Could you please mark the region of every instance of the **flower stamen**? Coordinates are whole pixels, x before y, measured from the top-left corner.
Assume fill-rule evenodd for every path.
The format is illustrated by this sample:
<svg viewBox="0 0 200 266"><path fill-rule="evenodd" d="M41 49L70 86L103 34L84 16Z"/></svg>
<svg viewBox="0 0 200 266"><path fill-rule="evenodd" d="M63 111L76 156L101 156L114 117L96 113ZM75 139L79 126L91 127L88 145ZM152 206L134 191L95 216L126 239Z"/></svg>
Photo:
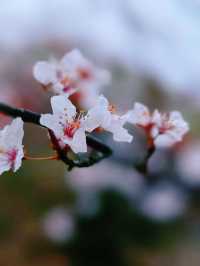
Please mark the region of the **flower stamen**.
<svg viewBox="0 0 200 266"><path fill-rule="evenodd" d="M113 114L114 113L116 113L116 107L114 105L110 104L109 103L108 110L109 112Z"/></svg>
<svg viewBox="0 0 200 266"><path fill-rule="evenodd" d="M67 124L67 125L64 129L64 135L70 138L73 138L74 134L79 127L80 129L80 121L81 120L77 119L76 120L72 122Z"/></svg>
<svg viewBox="0 0 200 266"><path fill-rule="evenodd" d="M92 76L91 71L90 71L87 69L83 68L79 68L77 71L81 79L86 80L91 79Z"/></svg>

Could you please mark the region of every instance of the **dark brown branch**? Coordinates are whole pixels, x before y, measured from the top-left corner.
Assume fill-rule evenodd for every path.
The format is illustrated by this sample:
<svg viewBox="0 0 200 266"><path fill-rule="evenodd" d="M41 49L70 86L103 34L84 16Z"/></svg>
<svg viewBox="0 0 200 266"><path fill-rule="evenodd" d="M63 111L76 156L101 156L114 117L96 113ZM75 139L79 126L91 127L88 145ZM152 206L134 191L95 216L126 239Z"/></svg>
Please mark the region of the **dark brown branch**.
<svg viewBox="0 0 200 266"><path fill-rule="evenodd" d="M24 122L25 122L31 123L42 126L40 124L40 119L41 115L37 113L32 112L28 110L25 110L21 108L15 108L3 103L0 103L0 113L2 113L9 116L16 118L17 117L21 117Z"/></svg>
<svg viewBox="0 0 200 266"><path fill-rule="evenodd" d="M76 160L71 160L67 157L66 152L59 147L59 145L56 146L56 139L52 131L49 130L50 137L55 149L57 150L59 157L64 163L68 165L70 171L73 167L88 167L100 161L105 158L109 157L112 153L112 150L106 145L101 141L91 135L87 135L87 144L94 150L89 157L85 157L84 159ZM16 118L17 117L21 117L24 122L31 123L44 127L40 124L40 119L41 115L37 113L28 110L17 108L12 107L4 103L0 103L0 113Z"/></svg>

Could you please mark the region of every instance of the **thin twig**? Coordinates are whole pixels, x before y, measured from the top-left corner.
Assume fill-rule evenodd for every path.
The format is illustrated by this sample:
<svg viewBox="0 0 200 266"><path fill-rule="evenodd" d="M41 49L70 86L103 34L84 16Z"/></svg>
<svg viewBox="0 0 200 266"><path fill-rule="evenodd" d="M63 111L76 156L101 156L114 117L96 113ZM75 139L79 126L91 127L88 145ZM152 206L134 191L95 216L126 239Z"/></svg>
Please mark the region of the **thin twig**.
<svg viewBox="0 0 200 266"><path fill-rule="evenodd" d="M42 161L49 160L57 160L58 158L58 156L57 155L45 157L33 157L25 155L23 159L26 160Z"/></svg>

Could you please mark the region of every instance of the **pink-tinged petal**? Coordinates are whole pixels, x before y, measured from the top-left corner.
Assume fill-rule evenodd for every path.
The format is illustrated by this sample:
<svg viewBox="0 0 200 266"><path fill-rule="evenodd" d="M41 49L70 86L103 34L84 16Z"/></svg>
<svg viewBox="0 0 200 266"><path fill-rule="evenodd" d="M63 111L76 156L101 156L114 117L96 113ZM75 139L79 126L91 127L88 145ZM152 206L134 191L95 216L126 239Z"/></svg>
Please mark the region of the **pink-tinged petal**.
<svg viewBox="0 0 200 266"><path fill-rule="evenodd" d="M11 147L18 147L22 146L22 141L24 136L24 132L23 127L24 124L21 118L17 118L13 120L10 125L5 126L3 130L1 132L0 146L3 147L5 147L5 149L9 149Z"/></svg>
<svg viewBox="0 0 200 266"><path fill-rule="evenodd" d="M82 123L82 126L86 131L91 132L93 131L101 125L100 120L97 116L92 113L88 115L87 116L87 117L83 119L81 125Z"/></svg>
<svg viewBox="0 0 200 266"><path fill-rule="evenodd" d="M90 87L90 85L88 85L86 89L86 87L83 88L82 86L79 90L81 94L80 101L81 106L84 110L88 110L95 106L96 102L97 103L99 95L99 93L98 89L94 86Z"/></svg>
<svg viewBox="0 0 200 266"><path fill-rule="evenodd" d="M151 130L150 132L150 136L153 138L156 138L158 136L159 132L159 128L155 125L154 125Z"/></svg>
<svg viewBox="0 0 200 266"><path fill-rule="evenodd" d="M65 55L62 59L61 62L61 64L66 71L75 70L79 67L86 67L90 65L89 61L85 58L84 57L78 49L75 49Z"/></svg>
<svg viewBox="0 0 200 266"><path fill-rule="evenodd" d="M168 134L162 134L164 135L159 135L154 141L155 146L158 148L165 148L173 146L177 141L177 140L170 135Z"/></svg>
<svg viewBox="0 0 200 266"><path fill-rule="evenodd" d="M167 135L171 137L174 141L174 142L178 142L182 140L183 136L189 131L189 127L187 123L184 120L180 112L176 111L169 113L169 115L163 115L163 119L162 126L159 131L163 133L163 135Z"/></svg>
<svg viewBox="0 0 200 266"><path fill-rule="evenodd" d="M109 103L107 99L105 99L107 98L102 95L100 95L97 101L97 105L100 106L100 107L106 109L104 108L108 109L109 105Z"/></svg>
<svg viewBox="0 0 200 266"><path fill-rule="evenodd" d="M176 132L183 135L186 134L189 130L189 126L188 124L184 119L181 113L177 111L174 111L170 113L169 122L171 122L174 126L175 131L178 131Z"/></svg>
<svg viewBox="0 0 200 266"><path fill-rule="evenodd" d="M22 142L24 134L23 126L23 122L21 118L17 118L13 120L11 124L6 126L3 130L0 131L0 174L11 169L11 170L15 171L18 170L21 165L22 161L23 156L24 158L23 147Z"/></svg>
<svg viewBox="0 0 200 266"><path fill-rule="evenodd" d="M81 129L81 128L77 130L74 135L73 138L71 145L71 149L72 149L74 153L83 153L87 152L86 135L83 129Z"/></svg>
<svg viewBox="0 0 200 266"><path fill-rule="evenodd" d="M43 61L36 63L36 64L33 69L33 74L36 80L42 84L46 86L47 85L51 83L55 83L57 79L56 71L56 67L52 64L44 61Z"/></svg>
<svg viewBox="0 0 200 266"><path fill-rule="evenodd" d="M144 105L140 103L135 103L134 106L133 110L129 111L129 122L133 124L144 126L146 126L150 123L151 117L148 108Z"/></svg>
<svg viewBox="0 0 200 266"><path fill-rule="evenodd" d="M98 89L102 86L109 84L111 77L110 73L106 70L95 67L90 61L83 56L79 50L75 49L68 53L62 58L61 62L61 66L63 70L67 73L69 77L77 82L78 82L80 88L87 89L93 87L97 87Z"/></svg>
<svg viewBox="0 0 200 266"><path fill-rule="evenodd" d="M122 142L126 142L131 143L133 139L133 138L134 137L129 134L127 129L120 127L122 128L120 128L116 131L113 132L113 138L115 141Z"/></svg>
<svg viewBox="0 0 200 266"><path fill-rule="evenodd" d="M184 121L182 114L178 111L173 111L171 112L170 113L170 120L173 121Z"/></svg>
<svg viewBox="0 0 200 266"><path fill-rule="evenodd" d="M122 142L128 142L128 143L132 142L133 138L133 136L129 134L127 129L123 128L124 123L124 119L121 119L121 117L116 115L112 115L112 120L109 126L106 128L105 129L113 134L113 138L115 141Z"/></svg>
<svg viewBox="0 0 200 266"><path fill-rule="evenodd" d="M151 121L155 126L160 127L162 124L162 117L161 113L157 110L155 110L152 115Z"/></svg>
<svg viewBox="0 0 200 266"><path fill-rule="evenodd" d="M63 85L58 81L54 83L52 87L52 91L56 94L63 94Z"/></svg>
<svg viewBox="0 0 200 266"><path fill-rule="evenodd" d="M7 156L5 153L0 153L0 175L5 172L10 170L11 167Z"/></svg>
<svg viewBox="0 0 200 266"><path fill-rule="evenodd" d="M33 70L35 78L42 84L46 86L51 85L47 88L56 94L61 94L65 93L69 96L74 93L70 91L66 92L66 88L78 88L83 91L91 90L93 88L97 88L98 92L102 86L107 85L110 81L111 77L109 72L103 69L95 67L90 61L83 56L79 50L75 49L65 55L59 62L49 62L41 61L36 64ZM85 97L80 100L81 105L88 106L87 108L91 108L87 104L92 102L86 99L88 98ZM92 96L89 92L87 96Z"/></svg>
<svg viewBox="0 0 200 266"><path fill-rule="evenodd" d="M86 130L90 132L94 130L95 128L100 127L104 128L110 125L111 119L111 114L108 110L109 103L108 102L106 98L102 95L98 97L98 98L95 105L89 110L84 122L84 126L86 129Z"/></svg>
<svg viewBox="0 0 200 266"><path fill-rule="evenodd" d="M42 125L48 128L49 129L51 129L57 137L58 137L62 136L63 132L61 123L60 125L59 122L59 121L57 117L51 114L42 114L40 120L41 125Z"/></svg>
<svg viewBox="0 0 200 266"><path fill-rule="evenodd" d="M16 156L16 157L13 164L13 169L11 169L15 172L20 168L22 164L22 160L24 156L24 153L22 148L18 150Z"/></svg>
<svg viewBox="0 0 200 266"><path fill-rule="evenodd" d="M88 132L92 132L95 129L99 127L105 128L110 125L111 120L111 116L110 112L109 112L105 110L100 110L97 108L93 108L88 112L87 117L86 117L84 122L84 126Z"/></svg>
<svg viewBox="0 0 200 266"><path fill-rule="evenodd" d="M68 98L68 97L64 95L60 95L58 96L53 96L51 99L51 103L52 109L54 114L59 116L59 115L63 116L64 115L67 117L65 118L72 119L76 114L76 108L71 102Z"/></svg>

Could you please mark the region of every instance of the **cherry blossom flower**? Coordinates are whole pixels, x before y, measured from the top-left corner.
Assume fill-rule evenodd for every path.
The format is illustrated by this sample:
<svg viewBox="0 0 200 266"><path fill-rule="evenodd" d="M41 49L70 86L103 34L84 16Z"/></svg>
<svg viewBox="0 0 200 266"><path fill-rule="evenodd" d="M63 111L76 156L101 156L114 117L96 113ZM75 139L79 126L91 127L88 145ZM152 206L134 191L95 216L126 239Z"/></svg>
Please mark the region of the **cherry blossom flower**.
<svg viewBox="0 0 200 266"><path fill-rule="evenodd" d="M37 63L34 67L34 77L44 86L52 91L57 94L66 94L69 96L75 93L81 94L81 99L87 103L84 105L87 105L89 100L93 99L98 94L100 87L108 84L110 79L110 74L105 70L100 69L96 67L81 54L80 51L75 49L68 53L62 58L60 62L51 62L41 61Z"/></svg>
<svg viewBox="0 0 200 266"><path fill-rule="evenodd" d="M53 131L60 144L61 147L69 146L74 153L87 152L86 136L86 132L91 132L98 128L102 128L112 133L115 141L123 141L132 142L132 136L128 134L127 130L123 126L127 120L125 116L120 116L113 114L109 109L109 104L107 100L103 95L99 96L95 106L85 113L77 112L76 108L71 102L65 95L60 95L58 96L53 96L51 99L51 103L53 114L44 114L41 116L40 123Z"/></svg>
<svg viewBox="0 0 200 266"><path fill-rule="evenodd" d="M113 138L115 141L126 142L131 142L133 138L123 126L127 121L127 115L120 116L120 115L115 114L115 111L113 106L109 104L108 100L102 95L100 95L94 107L92 108L88 111L88 114L92 119L89 121L93 123L93 125L97 125L99 124L101 128L113 134Z"/></svg>
<svg viewBox="0 0 200 266"><path fill-rule="evenodd" d="M152 132L154 134L155 140L155 145L159 147L162 147L171 146L178 142L182 141L183 138L185 134L189 131L189 127L188 124L183 118L181 113L177 111L173 111L167 114L162 114L161 117L160 121L156 119L157 123L157 129L155 127L154 133ZM156 136L156 132L157 130L157 135ZM154 117L156 116L155 114Z"/></svg>
<svg viewBox="0 0 200 266"><path fill-rule="evenodd" d="M45 114L41 115L40 123L53 131L55 135L58 140L61 147L63 148L69 146L75 154L76 153L87 152L86 135L86 131L90 132L100 125L91 117L83 113L77 112L76 108L71 102L65 95L60 95L58 96L53 96L51 99L51 103L53 114Z"/></svg>
<svg viewBox="0 0 200 266"><path fill-rule="evenodd" d="M84 57L79 50L76 49L66 54L63 58L61 62L62 65L63 63L64 70L68 73L70 73L70 75L74 81L78 83L77 87L79 88L96 87L98 88L102 86L107 85L110 81L110 73L106 70L98 68L91 63L90 61L85 58Z"/></svg>
<svg viewBox="0 0 200 266"><path fill-rule="evenodd" d="M23 127L23 122L21 118L17 118L13 120L11 124L4 127L0 132L0 174L11 169L15 172L19 169L22 163L22 158L24 157L23 148L22 142L24 134Z"/></svg>
<svg viewBox="0 0 200 266"><path fill-rule="evenodd" d="M187 122L183 118L180 112L176 111L171 111L173 112L161 114L157 109L151 114L149 110L145 105L139 103L135 103L133 110L129 111L127 115L128 117L128 122L129 122L144 129L148 137L149 145L154 145L157 147L169 147L182 140L185 134L189 131L189 127Z"/></svg>

